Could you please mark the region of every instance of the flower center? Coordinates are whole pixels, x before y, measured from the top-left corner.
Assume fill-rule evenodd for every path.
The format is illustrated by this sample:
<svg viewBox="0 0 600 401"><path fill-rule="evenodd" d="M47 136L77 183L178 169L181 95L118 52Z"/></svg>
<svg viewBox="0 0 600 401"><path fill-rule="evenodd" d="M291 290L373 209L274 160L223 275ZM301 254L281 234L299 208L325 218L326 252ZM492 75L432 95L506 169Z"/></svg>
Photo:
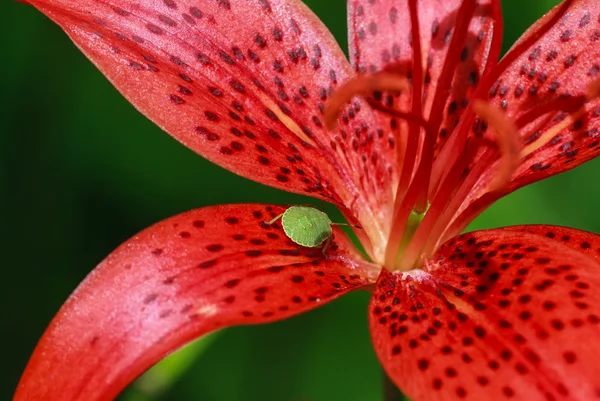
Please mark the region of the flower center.
<svg viewBox="0 0 600 401"><path fill-rule="evenodd" d="M588 111L586 107L589 100L600 97L600 78L590 84L586 96L560 96L522 114L515 120L508 119L503 110L491 106L487 101L475 98L471 100L457 127L453 131L438 156L429 158L424 153L430 151L437 138L431 119L426 119L419 113L401 111L384 106L375 99L374 92L388 92L398 95L412 87L406 78L385 72L368 75L359 75L350 80L334 93L325 111L326 121L329 127L333 127L340 109L355 96L363 96L373 108L392 117L406 121L409 127L397 143L404 143L403 157L398 159L402 167L395 202L393 219L387 245L384 266L390 270L407 271L421 267L445 240L460 233L467 225L506 189L520 161L550 142L561 131ZM571 118L566 118L543 133L534 134L535 140L527 139L524 143L522 138L532 138L528 135L537 120L558 113L568 113ZM408 155L412 134L414 145L414 157ZM488 133L488 126L494 134Z"/></svg>
<svg viewBox="0 0 600 401"><path fill-rule="evenodd" d="M395 65L389 65L379 72L367 75L357 75L341 86L333 95L324 112L328 127L333 127L340 109L354 96L363 96L373 109L406 123L394 130L398 150L397 175L393 213L383 260L376 260L390 270L407 271L420 268L446 240L458 234L480 213L502 195L511 191L511 179L522 161L547 144L551 144L554 137L589 111L589 100L600 97L600 78L590 84L586 95L573 96L561 95L548 99L528 110L518 110L518 118L509 119L502 107L494 108L488 101L498 89L500 75L535 42L535 36L517 43L499 63L489 62L484 66L479 83L468 99L457 125L447 136L447 140L441 144L443 120L451 87L462 84L454 81L461 52L448 51L437 79L433 97L427 101L424 94L427 58L423 57L417 5L417 0L409 0L412 57L409 78L394 71ZM464 0L459 7L448 49L462 49L468 41L469 26L476 13L477 0ZM491 15L494 20L488 54L499 54L502 38L499 3L492 2ZM537 28L540 35L549 30L566 11L568 7L562 7L553 17ZM388 98L403 96L406 111L389 106L395 103L381 103L382 93L389 94ZM558 116L562 118L548 128L548 120ZM545 128L543 132L536 128L536 124Z"/></svg>

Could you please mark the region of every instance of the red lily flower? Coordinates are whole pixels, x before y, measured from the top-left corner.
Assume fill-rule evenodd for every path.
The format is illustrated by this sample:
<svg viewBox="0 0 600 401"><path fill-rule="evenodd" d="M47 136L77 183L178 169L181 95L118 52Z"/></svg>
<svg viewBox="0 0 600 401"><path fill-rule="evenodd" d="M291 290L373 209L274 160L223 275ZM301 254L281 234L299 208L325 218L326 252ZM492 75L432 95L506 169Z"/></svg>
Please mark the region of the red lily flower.
<svg viewBox="0 0 600 401"><path fill-rule="evenodd" d="M337 227L325 259L319 249L299 248L287 238L278 224L264 223L285 209L274 205L227 205L204 208L173 217L144 230L117 249L92 272L67 301L41 339L18 386L14 400L110 400L131 381L163 356L198 336L225 326L275 321L309 310L355 289L373 289L369 321L375 349L389 377L413 400L487 399L588 400L600 398L599 345L591 340L600 334L600 282L600 236L568 228L545 226L523 226L474 232L456 237L474 217L498 198L526 184L569 169L595 157L600 149L600 110L598 77L600 68L600 7L595 0L566 0L537 22L497 64L502 27L499 0L349 0L350 65L324 25L298 0L197 0L99 1L28 0L57 23L110 80L143 113L191 149L231 171L265 184L336 203L350 222L363 227L355 230L371 261L367 261Z"/></svg>

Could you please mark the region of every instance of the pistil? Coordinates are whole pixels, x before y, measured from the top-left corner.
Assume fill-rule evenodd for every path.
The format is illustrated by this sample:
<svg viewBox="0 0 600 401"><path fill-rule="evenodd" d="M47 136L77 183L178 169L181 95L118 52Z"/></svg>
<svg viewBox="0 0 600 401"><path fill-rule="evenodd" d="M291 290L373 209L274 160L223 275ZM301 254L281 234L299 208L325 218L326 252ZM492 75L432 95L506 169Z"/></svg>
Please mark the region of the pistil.
<svg viewBox="0 0 600 401"><path fill-rule="evenodd" d="M448 47L449 51L447 53L437 85L428 121L436 135L432 136L425 136L422 147L420 158L420 163L412 181L410 185L419 185L421 189L417 197L415 208L417 210L422 210L428 199L434 151L435 142L443 119L444 108L451 87L456 68L459 62L460 52L451 50L461 48L465 42L469 31L469 26L477 5L477 1L473 0L467 0L462 3L458 12L455 29ZM394 222L394 225L398 224L402 225L403 222Z"/></svg>
<svg viewBox="0 0 600 401"><path fill-rule="evenodd" d="M421 45L420 30L418 16L417 4L416 0L411 0L408 2L411 24L412 67L412 74L411 113L415 116L422 117L423 80L423 65ZM398 156L402 158L402 168L396 191L396 201L394 205L394 211L396 212L401 203L397 200L404 198L417 166L420 131L419 126L409 122L409 129L404 152L399 152Z"/></svg>
<svg viewBox="0 0 600 401"><path fill-rule="evenodd" d="M442 121L444 107L453 79L460 56L459 52L448 51L437 85L436 92L432 103L431 114L428 121L432 134L425 134L421 143L420 154L417 154L419 135L414 125L410 125L402 172L396 193L396 201L394 207L394 216L386 250L385 266L389 269L396 270L400 254L400 247L407 236L411 237L412 233L408 233L409 228L408 219L413 211L418 214L423 213L428 206L430 195L429 189L434 150L438 131ZM461 4L457 16L456 26L448 49L460 48L465 43L469 29L477 4L476 0L466 0ZM416 1L412 1L408 3L411 16L411 22L413 46L413 74L422 74L422 59ZM421 116L422 108L422 81L413 78L413 99L412 113Z"/></svg>
<svg viewBox="0 0 600 401"><path fill-rule="evenodd" d="M458 159L449 171L447 177L448 179L444 180L439 191L433 199L429 208L417 230L411 238L410 244L404 252L399 254L396 262L399 270L403 271L407 271L415 268L419 268L423 260L422 256L427 257L428 253L422 251L431 240L437 232L443 232L445 226L440 223L448 209L460 206L460 197L470 183L462 181L464 178L462 173L467 167L468 162L476 151L476 147L469 146L465 150L464 157Z"/></svg>

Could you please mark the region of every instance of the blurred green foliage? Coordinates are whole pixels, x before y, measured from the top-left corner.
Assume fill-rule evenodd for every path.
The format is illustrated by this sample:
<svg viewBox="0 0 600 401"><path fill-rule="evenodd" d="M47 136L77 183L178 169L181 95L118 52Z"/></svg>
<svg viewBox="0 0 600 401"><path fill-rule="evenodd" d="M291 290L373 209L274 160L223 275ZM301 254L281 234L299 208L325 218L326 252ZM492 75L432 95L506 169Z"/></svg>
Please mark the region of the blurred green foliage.
<svg viewBox="0 0 600 401"><path fill-rule="evenodd" d="M9 399L40 334L67 296L103 257L132 234L167 216L205 205L240 202L303 203L306 199L252 183L207 162L179 144L134 110L80 53L59 28L29 5L2 1L0 30L2 41L1 86L0 185L3 219L1 303L5 312L0 327L4 366L0 381L0 399ZM178 400L376 401L381 399L381 370L373 352L367 329L367 293L357 293L303 316L267 326L244 327L225 330L182 377L161 399ZM600 233L600 219L595 212L600 196L600 187L593 184L600 178L599 160L572 171L526 188L498 202L472 225L477 228L529 223L563 224ZM531 23L558 1L502 0L506 17L505 50ZM334 33L344 48L346 44L345 0L306 0Z"/></svg>

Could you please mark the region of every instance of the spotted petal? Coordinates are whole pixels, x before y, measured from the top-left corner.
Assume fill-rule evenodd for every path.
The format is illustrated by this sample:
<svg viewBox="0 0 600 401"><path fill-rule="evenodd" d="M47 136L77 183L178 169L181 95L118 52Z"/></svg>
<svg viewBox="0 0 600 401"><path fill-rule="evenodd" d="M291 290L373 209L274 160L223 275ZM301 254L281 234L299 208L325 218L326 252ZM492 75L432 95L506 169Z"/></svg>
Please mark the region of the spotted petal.
<svg viewBox="0 0 600 401"><path fill-rule="evenodd" d="M516 160L517 166L507 185L499 189L490 190L490 183L496 178L502 161L493 147L482 147L470 168L472 175L469 193L465 195L450 227L446 232L445 239L463 230L472 219L499 198L525 185L571 169L598 156L600 149L600 102L598 88L600 73L600 25L600 7L594 0L567 0L557 6L538 21L521 37L495 68L479 90L485 90L491 104L496 109L505 110L507 118L514 122L524 146ZM484 124L476 119L472 131L485 132ZM447 146L445 156L451 155L456 159L456 152ZM440 164L436 166L438 171L444 166ZM597 97L590 100L589 95Z"/></svg>
<svg viewBox="0 0 600 401"><path fill-rule="evenodd" d="M132 238L117 249L92 272L63 306L40 341L21 379L14 400L111 400L132 380L164 356L186 343L206 333L226 326L276 321L315 308L347 292L372 283L378 271L363 261L341 230L334 228L334 239L324 259L321 249L299 248L286 237L280 226L264 224L264 219L270 219L284 209L279 207L260 205L227 205L199 209L173 217L151 227Z"/></svg>
<svg viewBox="0 0 600 401"><path fill-rule="evenodd" d="M376 242L384 242L392 197L391 178L396 172L387 136L373 122L370 109L357 100L343 113L337 131L329 132L323 127L322 110L334 88L350 76L351 68L332 36L312 12L300 0L200 0L154 0L139 2L120 0L103 1L31 0L32 4L60 25L77 45L124 95L143 113L182 143L212 161L240 175L274 187L318 197L337 204L352 221L357 217L366 234Z"/></svg>
<svg viewBox="0 0 600 401"><path fill-rule="evenodd" d="M513 176L510 190L573 168L597 156L600 150L600 100L593 100L580 109L575 99L584 99L592 82L600 77L600 4L593 0L567 1L556 7L530 28L507 55L507 68L491 88L490 95L493 104L506 111L507 115L518 122L521 118L527 124L519 131L525 141L522 164ZM569 107L549 113L552 108L530 122L526 115L546 107L561 98ZM566 98L574 99L567 104ZM542 33L540 38L533 40Z"/></svg>
<svg viewBox="0 0 600 401"><path fill-rule="evenodd" d="M544 226L523 226L465 234L446 243L427 265L427 270L401 274L384 271L378 281L370 308L370 326L377 353L387 372L401 389L414 401L459 399L472 400L595 400L600 393L600 377L597 373L600 346L596 340L600 334L600 295L600 267L597 253L600 246L600 237L573 229Z"/></svg>

